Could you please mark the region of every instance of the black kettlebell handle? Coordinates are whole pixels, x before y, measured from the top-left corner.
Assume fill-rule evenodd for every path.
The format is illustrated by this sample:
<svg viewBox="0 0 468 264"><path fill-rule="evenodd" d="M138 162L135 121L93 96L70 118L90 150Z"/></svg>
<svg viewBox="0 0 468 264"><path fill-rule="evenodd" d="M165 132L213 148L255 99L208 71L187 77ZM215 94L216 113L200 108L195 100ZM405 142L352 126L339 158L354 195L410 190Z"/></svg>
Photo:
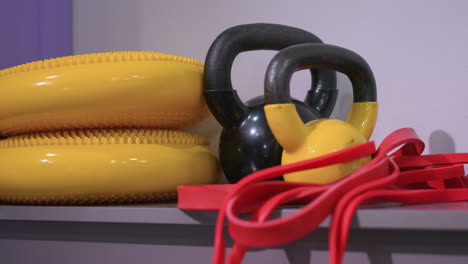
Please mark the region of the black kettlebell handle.
<svg viewBox="0 0 468 264"><path fill-rule="evenodd" d="M377 96L375 79L372 71L369 65L361 56L354 52L341 47L320 43L313 44L302 44L288 47L282 50L270 61L265 78L265 104L277 104L292 103L290 93L290 81L292 76L295 71L302 69L325 68L332 69L347 75L351 82L353 87L353 102L376 102Z"/></svg>
<svg viewBox="0 0 468 264"><path fill-rule="evenodd" d="M301 29L277 24L269 24L259 23L257 24L248 24L232 27L224 31L215 39L208 52L205 60L204 77L204 92L207 103L211 111L218 121L224 127L235 127L241 121L248 111L248 107L243 104L236 92L232 87L231 76L231 70L235 57L239 54L246 51L261 50L280 50L295 44L310 43L323 43L318 37L311 33ZM321 117L328 117L333 110L337 95L336 84L336 72L328 69L311 69L312 81L311 89L306 96L305 103L314 108L319 113Z"/></svg>

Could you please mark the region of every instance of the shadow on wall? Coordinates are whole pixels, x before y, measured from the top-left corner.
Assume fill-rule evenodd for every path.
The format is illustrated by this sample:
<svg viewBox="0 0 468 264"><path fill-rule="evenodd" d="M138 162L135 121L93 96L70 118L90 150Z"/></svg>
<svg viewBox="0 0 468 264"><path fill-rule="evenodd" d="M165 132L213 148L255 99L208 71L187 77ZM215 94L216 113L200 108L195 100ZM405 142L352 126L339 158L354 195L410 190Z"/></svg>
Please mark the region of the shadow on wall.
<svg viewBox="0 0 468 264"><path fill-rule="evenodd" d="M353 101L353 95L352 86L350 81L347 76L341 73L337 73L337 78L338 96L335 107L332 113L331 118L339 119L342 120L346 120L349 112L350 106Z"/></svg>
<svg viewBox="0 0 468 264"><path fill-rule="evenodd" d="M457 152L456 151L455 143L451 135L445 131L441 130L436 130L431 133L431 134L429 138L429 153L432 154L453 153Z"/></svg>

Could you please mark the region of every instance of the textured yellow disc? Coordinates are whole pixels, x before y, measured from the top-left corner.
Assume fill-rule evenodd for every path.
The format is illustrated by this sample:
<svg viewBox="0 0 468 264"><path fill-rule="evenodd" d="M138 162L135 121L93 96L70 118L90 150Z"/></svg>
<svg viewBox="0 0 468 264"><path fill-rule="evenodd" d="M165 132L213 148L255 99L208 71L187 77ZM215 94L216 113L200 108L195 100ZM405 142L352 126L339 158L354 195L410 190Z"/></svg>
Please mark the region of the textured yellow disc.
<svg viewBox="0 0 468 264"><path fill-rule="evenodd" d="M153 130L117 129L115 130L77 130L30 134L12 137L0 141L0 200L17 203L40 204L72 204L117 203L170 200L175 199L176 187L180 185L211 184L218 182L218 167L216 157L209 151L207 139L184 132L169 130Z"/></svg>
<svg viewBox="0 0 468 264"><path fill-rule="evenodd" d="M31 132L70 129L122 127L169 128L180 128L194 123L202 119L208 112L202 93L202 78L203 64L195 60L167 54L148 52L110 52L104 53L78 55L39 61L17 66L0 71L0 135L14 135Z"/></svg>

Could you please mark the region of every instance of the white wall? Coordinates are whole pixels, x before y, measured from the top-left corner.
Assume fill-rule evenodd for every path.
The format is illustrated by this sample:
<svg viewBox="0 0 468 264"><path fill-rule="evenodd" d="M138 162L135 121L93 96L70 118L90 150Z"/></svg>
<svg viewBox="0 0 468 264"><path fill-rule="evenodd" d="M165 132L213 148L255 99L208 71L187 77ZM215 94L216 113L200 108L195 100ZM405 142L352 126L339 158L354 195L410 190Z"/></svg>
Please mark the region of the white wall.
<svg viewBox="0 0 468 264"><path fill-rule="evenodd" d="M191 57L203 61L210 44L221 31L233 25L257 22L279 23L302 28L315 33L326 42L354 50L366 59L373 69L378 85L378 99L380 103L379 119L373 138L379 143L389 132L402 127L414 127L422 139L428 143L428 152L468 152L468 114L466 100L468 93L468 2L462 0L456 1L401 0L395 1L314 1L310 0L284 1L261 0L257 1L177 0L156 1L146 0L75 0L73 13L74 19L74 50L75 54L122 50L136 50L155 51ZM233 71L233 84L240 94L245 99L261 94L263 90L263 76L269 60L274 53L269 51L243 53L236 60ZM334 112L334 116L343 118L349 105L351 89L347 79L340 75L341 96L339 102L341 107ZM294 96L302 98L311 80L304 71L294 76L292 88ZM213 133L213 129L205 129L203 133Z"/></svg>

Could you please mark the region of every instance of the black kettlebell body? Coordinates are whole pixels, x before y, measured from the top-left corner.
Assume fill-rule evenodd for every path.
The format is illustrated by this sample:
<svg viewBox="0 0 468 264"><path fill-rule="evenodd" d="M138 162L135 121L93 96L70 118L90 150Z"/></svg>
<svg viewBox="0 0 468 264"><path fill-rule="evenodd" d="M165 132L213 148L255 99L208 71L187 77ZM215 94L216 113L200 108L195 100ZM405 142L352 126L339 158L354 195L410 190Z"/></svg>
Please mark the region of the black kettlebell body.
<svg viewBox="0 0 468 264"><path fill-rule="evenodd" d="M281 164L282 148L274 137L267 123L264 111L264 96L259 96L243 103L231 85L230 72L235 56L244 51L265 49L278 50L293 45L303 43L322 43L320 39L308 32L295 28L273 24L248 24L238 26L228 29L218 36L210 48L205 62L204 81L204 95L207 103L213 115L223 127L219 144L219 158L224 173L229 182L234 183L246 176L259 170ZM312 87L309 91L304 102L293 100L297 110L303 121L307 122L331 115L337 97L336 82L336 73L330 70L322 69L311 71L312 77Z"/></svg>
<svg viewBox="0 0 468 264"><path fill-rule="evenodd" d="M238 181L241 177L231 177L237 175L247 175L258 170L274 166L281 163L282 148L277 142L268 126L263 108L264 108L264 96L259 96L250 100L245 103L249 109L248 113L240 123L230 129L223 129L221 135L220 140L219 151L220 161L223 165L224 171L233 172L226 175L231 183ZM318 113L314 113L305 103L293 99L293 101L304 123L319 118Z"/></svg>

